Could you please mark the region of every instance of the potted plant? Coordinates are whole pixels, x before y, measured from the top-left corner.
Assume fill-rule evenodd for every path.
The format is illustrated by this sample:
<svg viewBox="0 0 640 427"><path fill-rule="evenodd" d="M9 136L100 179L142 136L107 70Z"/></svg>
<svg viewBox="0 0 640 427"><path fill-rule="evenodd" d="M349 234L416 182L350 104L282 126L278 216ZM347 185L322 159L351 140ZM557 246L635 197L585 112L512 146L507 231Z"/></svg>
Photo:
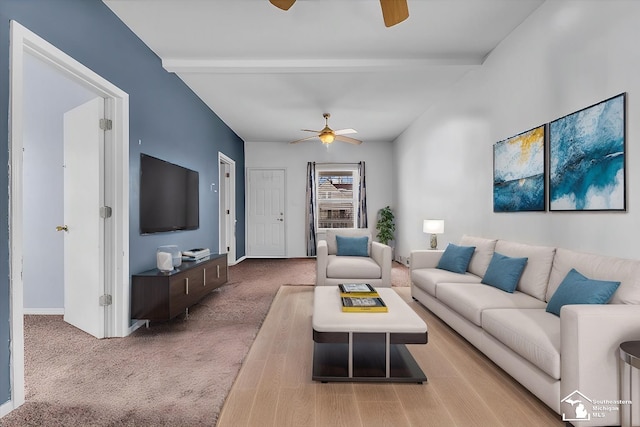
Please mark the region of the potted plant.
<svg viewBox="0 0 640 427"><path fill-rule="evenodd" d="M394 236L393 234L395 230L394 216L393 212L389 206L387 206L378 211L378 217L376 227L378 231L377 237L380 243L388 245L390 241L394 240Z"/></svg>

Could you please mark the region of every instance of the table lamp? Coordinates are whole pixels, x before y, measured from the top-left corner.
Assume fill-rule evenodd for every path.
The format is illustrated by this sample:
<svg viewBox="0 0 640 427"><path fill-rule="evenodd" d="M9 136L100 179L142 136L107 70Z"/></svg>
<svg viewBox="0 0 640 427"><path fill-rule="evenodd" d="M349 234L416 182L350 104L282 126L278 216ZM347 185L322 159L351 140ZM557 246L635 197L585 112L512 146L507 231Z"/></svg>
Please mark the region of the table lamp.
<svg viewBox="0 0 640 427"><path fill-rule="evenodd" d="M437 249L437 234L441 234L444 233L444 220L436 219L428 219L423 221L423 233L431 233L430 240L430 245L431 249Z"/></svg>

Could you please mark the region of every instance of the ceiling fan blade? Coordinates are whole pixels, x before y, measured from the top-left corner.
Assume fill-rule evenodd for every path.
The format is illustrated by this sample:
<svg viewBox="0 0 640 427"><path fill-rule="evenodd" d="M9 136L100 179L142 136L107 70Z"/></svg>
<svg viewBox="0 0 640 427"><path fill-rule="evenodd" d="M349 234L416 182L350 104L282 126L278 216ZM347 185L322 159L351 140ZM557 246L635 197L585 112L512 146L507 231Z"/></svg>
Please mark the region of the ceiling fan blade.
<svg viewBox="0 0 640 427"><path fill-rule="evenodd" d="M308 137L293 141L290 142L290 144L294 144L308 140L318 137L316 136L312 136Z"/></svg>
<svg viewBox="0 0 640 427"><path fill-rule="evenodd" d="M313 130L305 129L301 129L301 131L310 132L318 134L322 131Z"/></svg>
<svg viewBox="0 0 640 427"><path fill-rule="evenodd" d="M390 27L399 23L405 20L409 17L409 12L407 2L407 0L380 0L383 16L384 22L386 27Z"/></svg>
<svg viewBox="0 0 640 427"><path fill-rule="evenodd" d="M357 133L357 131L353 129L349 128L347 129L343 129L334 131L335 135L340 135L353 134Z"/></svg>
<svg viewBox="0 0 640 427"><path fill-rule="evenodd" d="M296 0L269 0L271 4L281 9L286 11L287 10L294 4Z"/></svg>
<svg viewBox="0 0 640 427"><path fill-rule="evenodd" d="M349 143L353 144L358 145L362 143L362 141L354 138L348 137L341 135L336 135L335 138L335 140Z"/></svg>

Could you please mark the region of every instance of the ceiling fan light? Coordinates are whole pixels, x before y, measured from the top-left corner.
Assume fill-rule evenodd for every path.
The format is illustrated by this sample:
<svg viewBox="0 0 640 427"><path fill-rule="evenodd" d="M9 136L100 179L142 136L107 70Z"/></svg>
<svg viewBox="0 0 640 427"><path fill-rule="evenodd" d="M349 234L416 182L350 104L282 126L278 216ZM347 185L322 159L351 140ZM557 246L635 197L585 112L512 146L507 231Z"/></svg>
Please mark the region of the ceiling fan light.
<svg viewBox="0 0 640 427"><path fill-rule="evenodd" d="M335 140L335 136L331 133L321 133L319 136L319 138L322 142L324 144L330 144Z"/></svg>

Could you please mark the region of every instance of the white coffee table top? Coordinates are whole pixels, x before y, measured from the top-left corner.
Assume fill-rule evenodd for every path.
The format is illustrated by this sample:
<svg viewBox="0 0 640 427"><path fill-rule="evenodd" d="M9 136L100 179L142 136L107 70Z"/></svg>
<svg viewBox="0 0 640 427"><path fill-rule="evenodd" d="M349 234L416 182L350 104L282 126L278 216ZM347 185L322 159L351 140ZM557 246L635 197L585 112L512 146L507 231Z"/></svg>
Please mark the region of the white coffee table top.
<svg viewBox="0 0 640 427"><path fill-rule="evenodd" d="M338 286L316 286L314 293L314 304L312 320L313 329L318 332L379 332L402 333L423 333L427 331L427 325L405 302L392 288L375 288L388 308L388 312L343 312L340 297Z"/></svg>

